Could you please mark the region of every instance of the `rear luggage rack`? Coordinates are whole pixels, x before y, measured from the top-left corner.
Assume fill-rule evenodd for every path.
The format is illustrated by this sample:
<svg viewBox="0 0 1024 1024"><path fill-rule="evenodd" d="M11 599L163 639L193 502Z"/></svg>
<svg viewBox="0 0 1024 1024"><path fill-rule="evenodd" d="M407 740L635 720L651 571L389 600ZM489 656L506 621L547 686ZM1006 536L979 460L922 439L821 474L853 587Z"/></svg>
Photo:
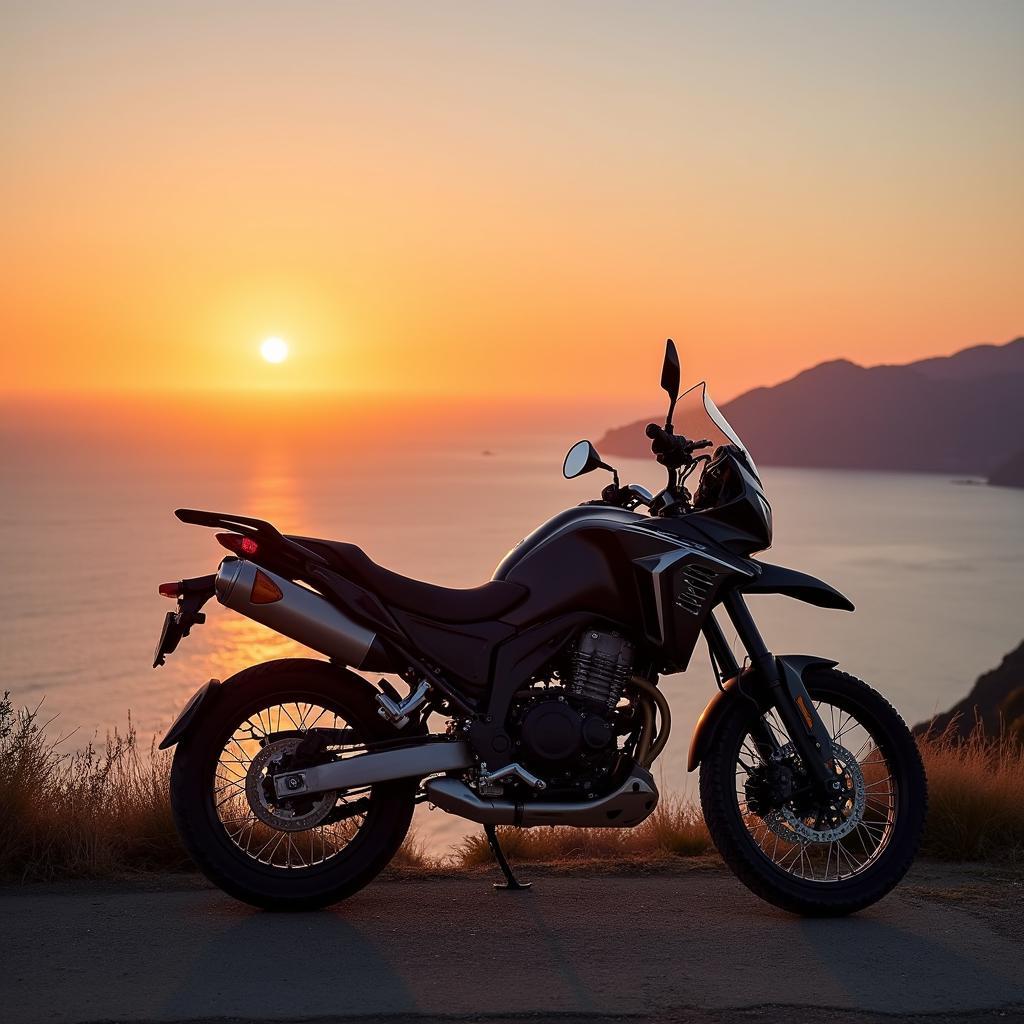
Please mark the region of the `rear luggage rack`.
<svg viewBox="0 0 1024 1024"><path fill-rule="evenodd" d="M181 522L217 529L226 529L254 542L257 549L270 555L272 566L287 571L295 571L291 578L304 575L310 565L325 567L330 563L324 557L280 533L271 523L257 518L231 514L191 509L177 509L174 514Z"/></svg>

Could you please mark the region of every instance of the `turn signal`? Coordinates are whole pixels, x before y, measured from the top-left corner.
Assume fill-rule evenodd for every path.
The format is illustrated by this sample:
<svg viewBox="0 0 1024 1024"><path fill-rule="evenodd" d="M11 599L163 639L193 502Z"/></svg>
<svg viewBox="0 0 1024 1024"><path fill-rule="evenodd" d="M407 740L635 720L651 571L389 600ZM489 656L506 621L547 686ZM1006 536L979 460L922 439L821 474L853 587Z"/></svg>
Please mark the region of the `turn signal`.
<svg viewBox="0 0 1024 1024"><path fill-rule="evenodd" d="M159 592L161 596L172 599L178 599L180 588L180 582L168 582L159 585Z"/></svg>
<svg viewBox="0 0 1024 1024"><path fill-rule="evenodd" d="M256 541L251 538L232 533L216 533L215 538L224 547L238 555L246 557L255 555L258 551L259 547Z"/></svg>
<svg viewBox="0 0 1024 1024"><path fill-rule="evenodd" d="M282 599L283 594L280 588L262 571L257 571L255 576L250 595L250 601L254 604L270 604Z"/></svg>

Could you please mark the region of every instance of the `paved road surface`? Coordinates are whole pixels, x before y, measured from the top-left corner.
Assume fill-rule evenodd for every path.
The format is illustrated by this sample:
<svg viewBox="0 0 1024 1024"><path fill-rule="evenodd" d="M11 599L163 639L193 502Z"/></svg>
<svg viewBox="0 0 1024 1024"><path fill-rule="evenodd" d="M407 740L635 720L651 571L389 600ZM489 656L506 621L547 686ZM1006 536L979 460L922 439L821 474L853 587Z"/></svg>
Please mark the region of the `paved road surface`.
<svg viewBox="0 0 1024 1024"><path fill-rule="evenodd" d="M895 895L854 919L799 920L762 905L720 869L647 877L540 877L529 894L495 893L486 877L380 882L333 910L296 916L259 913L188 879L119 885L75 883L0 889L0 1019L6 1023L83 1021L312 1020L545 1020L780 1020L809 1017L806 1008L830 1009L812 1018L864 1022L880 1014L927 1014L953 1019L1024 1019L1024 953L1020 880L982 878L977 872L923 868Z"/></svg>

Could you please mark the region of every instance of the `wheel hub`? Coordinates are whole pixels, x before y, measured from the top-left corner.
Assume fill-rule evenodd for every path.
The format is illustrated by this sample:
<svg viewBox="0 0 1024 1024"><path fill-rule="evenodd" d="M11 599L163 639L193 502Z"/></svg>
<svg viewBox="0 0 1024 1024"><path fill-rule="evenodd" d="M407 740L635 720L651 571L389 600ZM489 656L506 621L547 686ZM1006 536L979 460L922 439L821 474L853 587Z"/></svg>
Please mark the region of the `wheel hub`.
<svg viewBox="0 0 1024 1024"><path fill-rule="evenodd" d="M299 737L290 737L267 743L254 758L246 774L245 791L250 808L259 820L277 830L289 832L306 830L322 823L330 814L337 802L337 790L281 800L275 798L272 779L274 774L288 770L289 764L303 740Z"/></svg>
<svg viewBox="0 0 1024 1024"><path fill-rule="evenodd" d="M792 798L792 787L784 799L759 812L748 799L748 804L762 819L772 832L789 842L805 844L834 842L850 834L862 820L866 801L866 789L862 771L854 754L834 741L832 747L838 786L827 801ZM803 773L792 769L798 758L794 744L788 743L780 750L777 761L767 767L764 777L753 778L755 800L763 799L770 790L779 791L778 779L783 777L776 769L789 768L790 780L803 778Z"/></svg>

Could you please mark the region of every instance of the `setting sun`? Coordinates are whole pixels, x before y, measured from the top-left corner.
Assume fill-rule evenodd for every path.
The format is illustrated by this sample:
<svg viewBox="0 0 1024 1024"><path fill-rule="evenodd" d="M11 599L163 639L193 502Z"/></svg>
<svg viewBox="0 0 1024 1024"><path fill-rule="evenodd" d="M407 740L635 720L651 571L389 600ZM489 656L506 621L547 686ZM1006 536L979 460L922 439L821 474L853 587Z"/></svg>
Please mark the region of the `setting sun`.
<svg viewBox="0 0 1024 1024"><path fill-rule="evenodd" d="M289 346L284 340L278 337L269 337L263 341L260 347L260 351L263 359L270 363L278 364L284 361L287 357L289 353Z"/></svg>

